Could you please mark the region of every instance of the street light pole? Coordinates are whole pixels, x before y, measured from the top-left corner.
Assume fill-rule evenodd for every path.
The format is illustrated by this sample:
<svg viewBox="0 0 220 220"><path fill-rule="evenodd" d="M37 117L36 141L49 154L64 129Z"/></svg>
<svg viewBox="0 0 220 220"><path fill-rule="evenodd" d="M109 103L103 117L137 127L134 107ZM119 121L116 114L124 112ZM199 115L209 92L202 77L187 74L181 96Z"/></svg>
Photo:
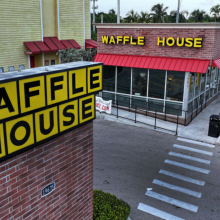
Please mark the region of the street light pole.
<svg viewBox="0 0 220 220"><path fill-rule="evenodd" d="M99 1L97 0L89 0L93 2L93 8L92 6L93 12L93 24L95 23L95 10L98 9L98 6L95 6L95 1ZM93 25L93 29L94 33L95 31L95 25Z"/></svg>
<svg viewBox="0 0 220 220"><path fill-rule="evenodd" d="M120 0L117 0L117 23L120 23Z"/></svg>
<svg viewBox="0 0 220 220"><path fill-rule="evenodd" d="M177 10L176 23L180 22L179 21L179 14L180 4L180 0L178 0L178 6Z"/></svg>

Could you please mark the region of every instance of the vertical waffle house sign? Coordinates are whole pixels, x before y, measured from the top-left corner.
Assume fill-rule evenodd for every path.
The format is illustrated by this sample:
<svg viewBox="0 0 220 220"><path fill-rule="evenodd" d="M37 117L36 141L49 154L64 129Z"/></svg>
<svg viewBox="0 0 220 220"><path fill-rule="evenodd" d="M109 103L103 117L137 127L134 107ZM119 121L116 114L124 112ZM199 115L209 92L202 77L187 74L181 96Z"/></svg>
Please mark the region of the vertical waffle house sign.
<svg viewBox="0 0 220 220"><path fill-rule="evenodd" d="M42 67L26 70L20 72L4 73L0 74L0 161L7 159L49 140L85 124L95 119L95 93L102 90L102 63L78 62L73 63L63 64L49 67Z"/></svg>

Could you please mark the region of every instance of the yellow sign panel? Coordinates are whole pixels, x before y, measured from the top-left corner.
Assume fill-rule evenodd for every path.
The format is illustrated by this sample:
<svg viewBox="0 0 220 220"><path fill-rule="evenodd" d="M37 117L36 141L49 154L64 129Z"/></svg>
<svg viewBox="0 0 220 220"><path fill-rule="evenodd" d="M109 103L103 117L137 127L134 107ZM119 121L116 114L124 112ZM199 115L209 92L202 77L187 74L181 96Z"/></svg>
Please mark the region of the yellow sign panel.
<svg viewBox="0 0 220 220"><path fill-rule="evenodd" d="M58 133L58 123L57 119L58 119L57 111L57 107L53 107L53 108L48 109L35 113L35 118L36 134L36 138L37 142L38 142L54 135Z"/></svg>
<svg viewBox="0 0 220 220"><path fill-rule="evenodd" d="M77 100L63 104L59 106L59 118L60 128L60 132L67 130L78 125L78 100Z"/></svg>
<svg viewBox="0 0 220 220"><path fill-rule="evenodd" d="M67 83L67 72L60 72L62 73L57 73L48 75L46 76L47 92L47 101L48 105L54 104L59 102L64 101L68 99L67 90L68 92Z"/></svg>
<svg viewBox="0 0 220 220"><path fill-rule="evenodd" d="M94 95L90 95L92 96L88 96L84 98L81 98L79 101L79 108L80 116L79 120L80 118L80 123L83 123L90 120L95 118L95 108Z"/></svg>
<svg viewBox="0 0 220 220"><path fill-rule="evenodd" d="M45 106L45 91L44 86L45 88L44 81L44 76L40 76L38 77L37 77L26 79L19 81L19 89L20 97L21 109L21 113L27 112L32 110L40 108Z"/></svg>
<svg viewBox="0 0 220 220"><path fill-rule="evenodd" d="M88 93L91 93L99 91L102 89L102 65L99 66L91 67L88 68L87 79L88 77Z"/></svg>
<svg viewBox="0 0 220 220"><path fill-rule="evenodd" d="M102 90L102 65L99 63L95 64L89 63L83 67L81 63L77 69L75 64L73 68L66 64L66 68L57 72L47 71L36 73L36 72L29 74L19 73L17 78L10 78L5 75L0 74L0 162L7 159L49 140L91 121L95 118L95 94Z"/></svg>
<svg viewBox="0 0 220 220"><path fill-rule="evenodd" d="M5 156L6 155L5 150L5 144L4 135L3 128L3 124L0 124L0 158Z"/></svg>
<svg viewBox="0 0 220 220"><path fill-rule="evenodd" d="M86 81L86 68L82 68L84 69L80 69L69 71L69 97L72 98L78 97L86 94L87 93L86 88L87 88Z"/></svg>
<svg viewBox="0 0 220 220"><path fill-rule="evenodd" d="M33 115L29 115L10 121L6 122L6 123L7 145L9 154L24 148L33 144L34 144L34 140L33 121Z"/></svg>
<svg viewBox="0 0 220 220"><path fill-rule="evenodd" d="M8 118L13 116L18 115L18 105L17 92L17 88L16 81L15 81L13 82L12 82L0 84L0 120Z"/></svg>

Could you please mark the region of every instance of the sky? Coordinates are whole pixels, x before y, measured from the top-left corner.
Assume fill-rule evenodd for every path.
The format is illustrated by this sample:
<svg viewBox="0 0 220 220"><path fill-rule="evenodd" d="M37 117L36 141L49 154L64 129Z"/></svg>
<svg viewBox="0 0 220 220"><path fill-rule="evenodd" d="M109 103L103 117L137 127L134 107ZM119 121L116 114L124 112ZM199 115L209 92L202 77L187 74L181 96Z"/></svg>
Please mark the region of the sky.
<svg viewBox="0 0 220 220"><path fill-rule="evenodd" d="M144 0L120 0L120 7L121 13L119 14L123 17L126 17L126 13L132 9L137 12L139 13L142 11L147 12L149 13L152 6L159 3L163 3L165 7L167 6L169 7L167 11L169 12L177 9L178 0L152 0L148 1ZM220 0L181 0L181 6L180 11L183 10L188 10L189 13L196 9L204 10L205 11L209 14L210 12L210 8L215 5L220 4ZM100 0L96 1L96 5L98 5L98 10L97 8L96 12L103 12L107 13L110 9L114 8L116 11L117 7L117 0ZM91 9L93 3L91 1Z"/></svg>

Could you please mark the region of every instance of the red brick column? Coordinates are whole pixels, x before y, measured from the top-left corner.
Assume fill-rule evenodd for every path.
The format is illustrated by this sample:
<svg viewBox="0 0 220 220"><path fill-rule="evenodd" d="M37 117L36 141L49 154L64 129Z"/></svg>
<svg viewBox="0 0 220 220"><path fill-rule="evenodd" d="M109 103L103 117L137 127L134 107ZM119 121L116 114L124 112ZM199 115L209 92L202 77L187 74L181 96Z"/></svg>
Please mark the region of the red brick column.
<svg viewBox="0 0 220 220"><path fill-rule="evenodd" d="M69 132L15 157L0 163L0 220L14 220L29 219L35 220L39 219L50 220L48 219L77 220L86 219L91 220L93 215L93 205L92 203L93 191L93 122ZM41 189L54 181L56 185L55 190L46 196L41 198Z"/></svg>

